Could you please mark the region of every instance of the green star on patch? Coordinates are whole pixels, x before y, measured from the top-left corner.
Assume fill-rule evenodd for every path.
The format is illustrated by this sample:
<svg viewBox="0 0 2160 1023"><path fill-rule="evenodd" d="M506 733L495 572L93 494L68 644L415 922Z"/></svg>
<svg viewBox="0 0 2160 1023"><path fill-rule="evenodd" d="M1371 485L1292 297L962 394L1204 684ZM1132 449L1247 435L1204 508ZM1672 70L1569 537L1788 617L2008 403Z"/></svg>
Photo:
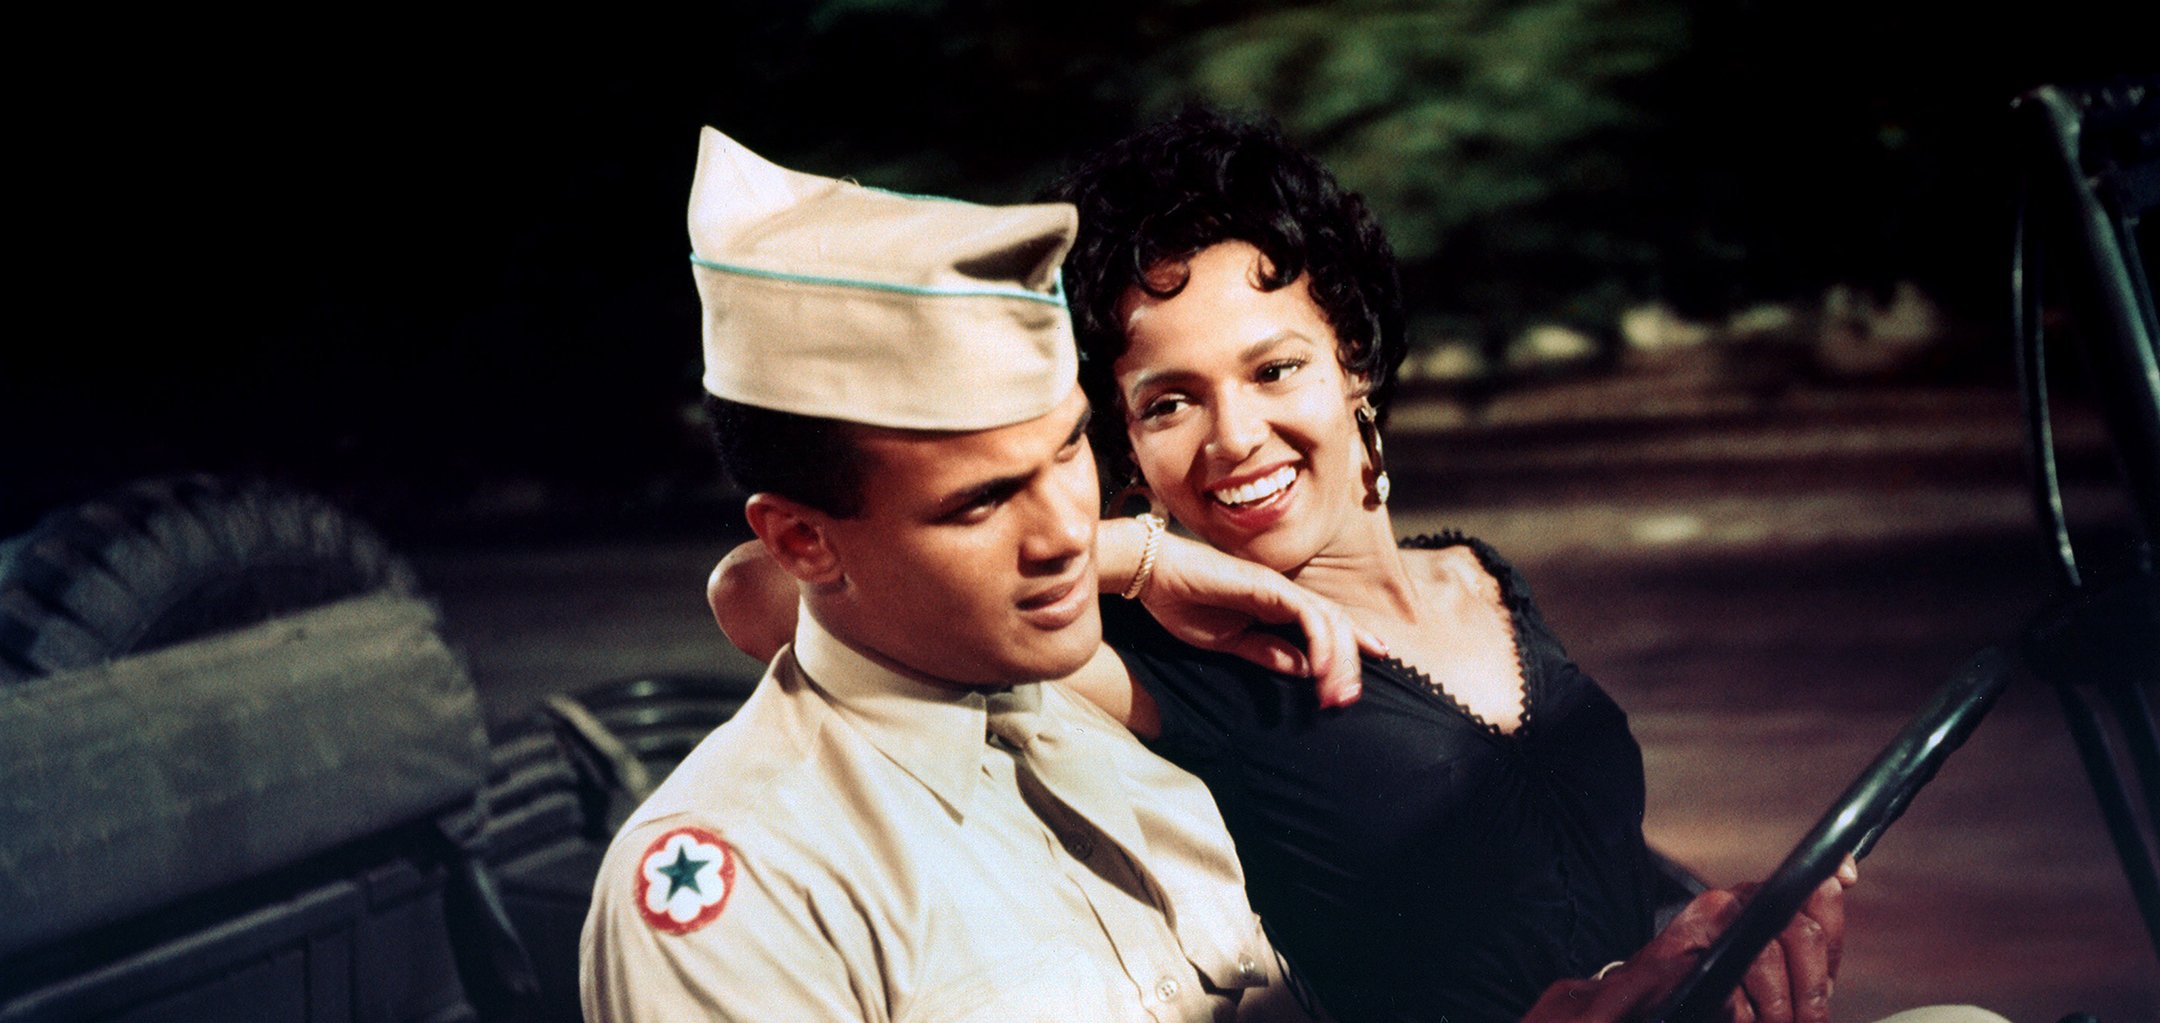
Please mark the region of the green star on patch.
<svg viewBox="0 0 2160 1023"><path fill-rule="evenodd" d="M670 886L666 896L670 898L681 889L688 888L701 896L705 895L698 883L697 876L701 869L709 864L709 860L692 859L688 855L688 846L678 847L678 855L673 863L659 867L658 871L669 879Z"/></svg>

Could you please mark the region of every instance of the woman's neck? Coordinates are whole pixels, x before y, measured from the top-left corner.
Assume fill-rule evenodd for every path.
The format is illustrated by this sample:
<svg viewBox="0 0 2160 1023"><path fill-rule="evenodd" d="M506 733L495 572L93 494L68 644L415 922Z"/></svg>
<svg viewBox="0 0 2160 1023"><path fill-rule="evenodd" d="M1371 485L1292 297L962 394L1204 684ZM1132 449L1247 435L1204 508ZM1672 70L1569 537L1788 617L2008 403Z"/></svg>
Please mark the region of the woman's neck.
<svg viewBox="0 0 2160 1023"><path fill-rule="evenodd" d="M1420 603L1414 579L1394 535L1391 520L1385 507L1358 513L1341 533L1309 561L1285 573L1290 579L1356 613L1360 611L1414 623Z"/></svg>

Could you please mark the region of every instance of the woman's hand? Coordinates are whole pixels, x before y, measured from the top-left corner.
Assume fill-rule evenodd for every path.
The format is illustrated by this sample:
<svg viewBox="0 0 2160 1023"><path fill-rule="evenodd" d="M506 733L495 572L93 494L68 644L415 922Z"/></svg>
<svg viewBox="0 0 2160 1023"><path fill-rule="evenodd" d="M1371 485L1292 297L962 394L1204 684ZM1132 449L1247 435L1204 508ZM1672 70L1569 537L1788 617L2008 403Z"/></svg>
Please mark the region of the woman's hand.
<svg viewBox="0 0 2160 1023"><path fill-rule="evenodd" d="M1741 885L1700 894L1643 949L1596 980L1565 980L1550 986L1525 1018L1526 1023L1611 1023L1637 1019L1665 998L1693 967L1702 954L1736 918L1756 886ZM1823 1023L1829 1018L1829 1003L1841 955L1844 920L1843 890L1858 882L1857 868L1849 856L1836 875L1824 881L1780 935L1763 950L1723 1007L1722 1018L1730 1023Z"/></svg>
<svg viewBox="0 0 2160 1023"><path fill-rule="evenodd" d="M1230 653L1274 672L1315 678L1321 706L1341 706L1355 701L1361 690L1360 650L1384 656L1386 644L1367 630L1357 627L1339 606L1296 585L1281 574L1191 540L1163 534L1151 576L1139 600L1174 636L1196 647ZM1145 531L1136 520L1113 520L1100 524L1098 537L1104 592L1124 589L1137 565ZM1262 625L1297 624L1306 636L1305 648L1261 630Z"/></svg>
<svg viewBox="0 0 2160 1023"><path fill-rule="evenodd" d="M1693 968L1704 949L1737 917L1742 903L1728 891L1713 890L1695 898L1667 927L1627 961L1608 968L1595 978L1561 980L1548 987L1524 1018L1522 1023L1634 1023L1667 997Z"/></svg>

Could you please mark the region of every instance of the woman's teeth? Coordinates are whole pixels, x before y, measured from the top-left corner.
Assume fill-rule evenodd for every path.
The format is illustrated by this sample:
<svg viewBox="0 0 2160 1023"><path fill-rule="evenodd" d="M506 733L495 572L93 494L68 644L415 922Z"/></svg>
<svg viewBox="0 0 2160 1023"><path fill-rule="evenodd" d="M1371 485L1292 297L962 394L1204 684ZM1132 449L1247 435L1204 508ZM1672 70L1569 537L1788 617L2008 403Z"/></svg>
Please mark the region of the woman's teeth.
<svg viewBox="0 0 2160 1023"><path fill-rule="evenodd" d="M1287 488L1294 479L1296 474L1294 466L1285 466L1261 478L1235 486L1212 491L1211 496L1221 503L1232 506L1251 504L1272 496Z"/></svg>

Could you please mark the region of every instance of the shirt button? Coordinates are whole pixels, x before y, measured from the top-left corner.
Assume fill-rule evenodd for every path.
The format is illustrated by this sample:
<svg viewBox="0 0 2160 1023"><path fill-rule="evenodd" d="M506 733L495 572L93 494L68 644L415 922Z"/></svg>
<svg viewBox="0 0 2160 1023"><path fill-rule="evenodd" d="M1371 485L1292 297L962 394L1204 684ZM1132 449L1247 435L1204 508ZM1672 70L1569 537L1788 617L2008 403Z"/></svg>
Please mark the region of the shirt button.
<svg viewBox="0 0 2160 1023"><path fill-rule="evenodd" d="M1070 854L1075 858L1083 861L1089 859L1095 850L1092 840L1084 834L1075 833L1065 836L1064 844Z"/></svg>
<svg viewBox="0 0 2160 1023"><path fill-rule="evenodd" d="M1159 998L1165 1002L1174 1000L1181 989L1180 983L1175 978L1165 977L1157 983L1156 992Z"/></svg>
<svg viewBox="0 0 2160 1023"><path fill-rule="evenodd" d="M1237 967L1241 977L1249 979L1255 977L1258 973L1257 963L1249 954L1240 954L1237 960Z"/></svg>

